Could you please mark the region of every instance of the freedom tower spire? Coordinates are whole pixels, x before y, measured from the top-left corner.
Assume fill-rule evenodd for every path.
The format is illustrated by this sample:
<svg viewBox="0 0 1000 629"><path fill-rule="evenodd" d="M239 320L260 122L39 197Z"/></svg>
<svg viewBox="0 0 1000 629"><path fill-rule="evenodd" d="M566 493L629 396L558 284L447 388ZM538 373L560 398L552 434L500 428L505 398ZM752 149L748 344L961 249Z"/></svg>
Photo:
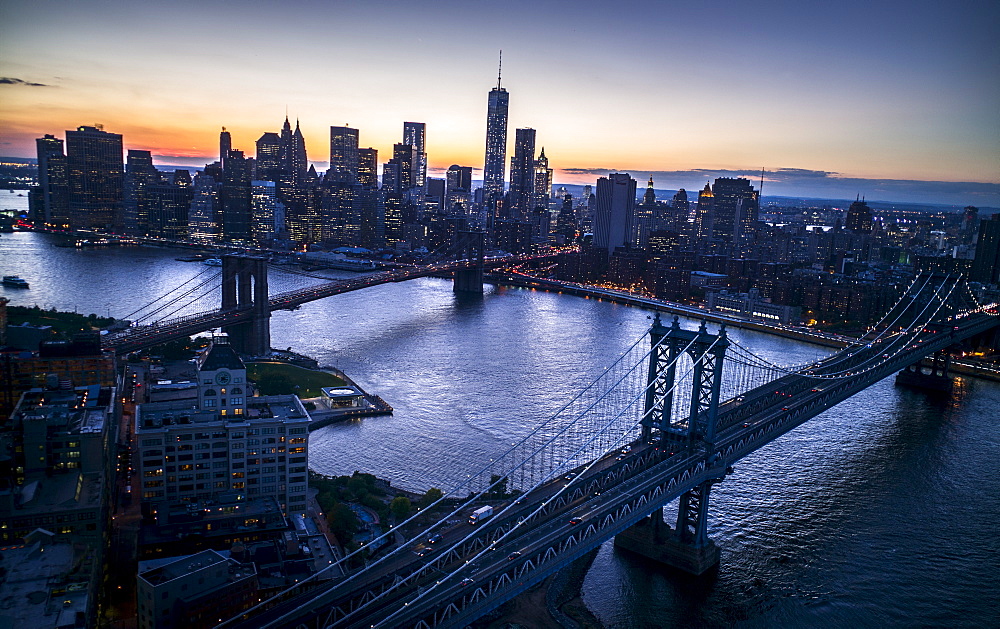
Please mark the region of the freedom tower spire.
<svg viewBox="0 0 1000 629"><path fill-rule="evenodd" d="M483 201L489 216L493 216L497 208L497 204L503 199L504 189L506 150L506 140L509 94L501 86L502 52L501 52L497 86L489 92L486 138L483 195Z"/></svg>

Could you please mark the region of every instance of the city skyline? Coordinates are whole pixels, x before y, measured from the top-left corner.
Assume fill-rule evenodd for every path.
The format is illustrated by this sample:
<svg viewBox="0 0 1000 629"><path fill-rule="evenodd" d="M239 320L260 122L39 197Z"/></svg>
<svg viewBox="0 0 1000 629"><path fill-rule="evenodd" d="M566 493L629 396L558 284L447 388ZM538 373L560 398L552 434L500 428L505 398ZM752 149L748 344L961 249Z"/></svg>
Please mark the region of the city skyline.
<svg viewBox="0 0 1000 629"><path fill-rule="evenodd" d="M251 153L261 133L276 129L286 110L298 120L318 166L329 127L346 123L360 131L360 144L390 154L404 120L427 123L428 175L442 177L450 164L471 165L482 178L484 111L499 48L504 48L503 86L510 92L509 126L536 128L560 183L590 183L611 171L629 171L639 180L653 174L659 188L691 188L715 176L750 175L766 167L765 194L849 198L859 191L874 199L1000 206L1000 155L995 111L1000 107L997 48L988 39L997 6L976 2L949 9L929 4L910 5L904 20L890 4L787 11L772 2L744 8L722 4L693 8L634 3L613 14L562 15L560 3L545 4L527 28L513 29L513 11L431 3L440 12L394 5L387 15L382 5L329 8L311 2L291 11L266 2L249 15L228 15L224 4L129 8L110 13L100 1L7 7L1 33L0 155L33 157L35 139L96 122L124 136L125 148L150 149L157 164L199 165L217 159L219 127L230 129L233 147ZM239 35L233 44L219 44L223 24ZM270 74L281 75L281 90L260 81ZM337 26L334 41L318 39L323 29ZM318 57L310 41L325 41Z"/></svg>

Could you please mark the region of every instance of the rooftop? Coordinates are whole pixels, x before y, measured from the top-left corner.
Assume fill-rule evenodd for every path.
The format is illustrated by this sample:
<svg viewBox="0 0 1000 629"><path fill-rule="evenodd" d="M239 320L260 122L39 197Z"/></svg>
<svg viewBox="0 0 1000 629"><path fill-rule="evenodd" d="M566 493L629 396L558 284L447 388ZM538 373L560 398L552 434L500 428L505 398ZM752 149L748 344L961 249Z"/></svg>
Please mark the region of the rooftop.
<svg viewBox="0 0 1000 629"><path fill-rule="evenodd" d="M213 340L207 351L201 356L199 369L203 371L212 371L220 369L240 370L245 369L245 365L231 345L228 342L228 337L221 335L217 335Z"/></svg>
<svg viewBox="0 0 1000 629"><path fill-rule="evenodd" d="M94 554L89 548L71 544L42 544L37 542L28 546L5 547L0 558L0 567L6 568L6 575L0 587L0 627L29 627L39 629L82 626L76 622L79 615L87 616L90 605L90 584L94 567Z"/></svg>

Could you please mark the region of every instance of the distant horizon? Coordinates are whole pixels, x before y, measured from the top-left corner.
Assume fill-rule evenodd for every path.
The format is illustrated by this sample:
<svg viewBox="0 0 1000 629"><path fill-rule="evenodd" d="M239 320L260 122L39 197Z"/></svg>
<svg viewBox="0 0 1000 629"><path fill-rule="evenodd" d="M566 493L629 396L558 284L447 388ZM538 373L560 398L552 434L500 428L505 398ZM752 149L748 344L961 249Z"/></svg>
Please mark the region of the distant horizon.
<svg viewBox="0 0 1000 629"><path fill-rule="evenodd" d="M859 195L871 203L920 205L961 209L970 205L983 209L1000 211L1000 184L984 182L962 182L847 178L835 177L836 173L818 173L796 169L778 169L765 171L764 198L849 202ZM553 187L566 186L581 188L586 185L595 185L598 178L610 172L627 172L636 180L639 197L651 174L654 180L654 191L672 194L683 188L694 202L705 182L710 183L719 177L742 177L750 180L756 189L760 187L760 170L698 169L668 172L638 169L556 169L557 173L570 173L576 180L553 181ZM170 171L179 169L197 171L218 160L210 157L201 158L191 157L192 164L157 162L154 154L154 166L161 170ZM805 189L789 189L797 180L805 180L814 186L818 185L830 188L830 193ZM0 159L35 164L38 158L7 155ZM428 177L444 179L445 168L428 166ZM655 183L664 180L675 182L679 180L693 181L693 184L668 186ZM328 168L328 161L309 161L319 172ZM884 193L899 193L897 198L873 198L880 190ZM479 187L483 183L481 178L472 180ZM474 172L482 172L481 168L473 167ZM779 192L770 192L777 185ZM588 176L592 179L579 180ZM993 198L993 202L983 200Z"/></svg>

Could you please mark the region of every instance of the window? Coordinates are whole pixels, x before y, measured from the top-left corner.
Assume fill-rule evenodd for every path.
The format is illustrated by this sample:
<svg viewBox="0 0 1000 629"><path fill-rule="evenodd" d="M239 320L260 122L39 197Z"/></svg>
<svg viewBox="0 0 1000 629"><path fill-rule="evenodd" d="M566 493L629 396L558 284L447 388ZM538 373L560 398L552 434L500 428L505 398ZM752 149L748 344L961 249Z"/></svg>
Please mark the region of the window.
<svg viewBox="0 0 1000 629"><path fill-rule="evenodd" d="M242 388L240 387L235 387L231 389L231 394L234 395L242 394L243 392Z"/></svg>
<svg viewBox="0 0 1000 629"><path fill-rule="evenodd" d="M243 398L241 397L233 397L231 400L231 404L234 405L239 405L243 404Z"/></svg>
<svg viewBox="0 0 1000 629"><path fill-rule="evenodd" d="M206 399L205 401L204 399L204 404L205 408L214 408L217 402L213 399Z"/></svg>

